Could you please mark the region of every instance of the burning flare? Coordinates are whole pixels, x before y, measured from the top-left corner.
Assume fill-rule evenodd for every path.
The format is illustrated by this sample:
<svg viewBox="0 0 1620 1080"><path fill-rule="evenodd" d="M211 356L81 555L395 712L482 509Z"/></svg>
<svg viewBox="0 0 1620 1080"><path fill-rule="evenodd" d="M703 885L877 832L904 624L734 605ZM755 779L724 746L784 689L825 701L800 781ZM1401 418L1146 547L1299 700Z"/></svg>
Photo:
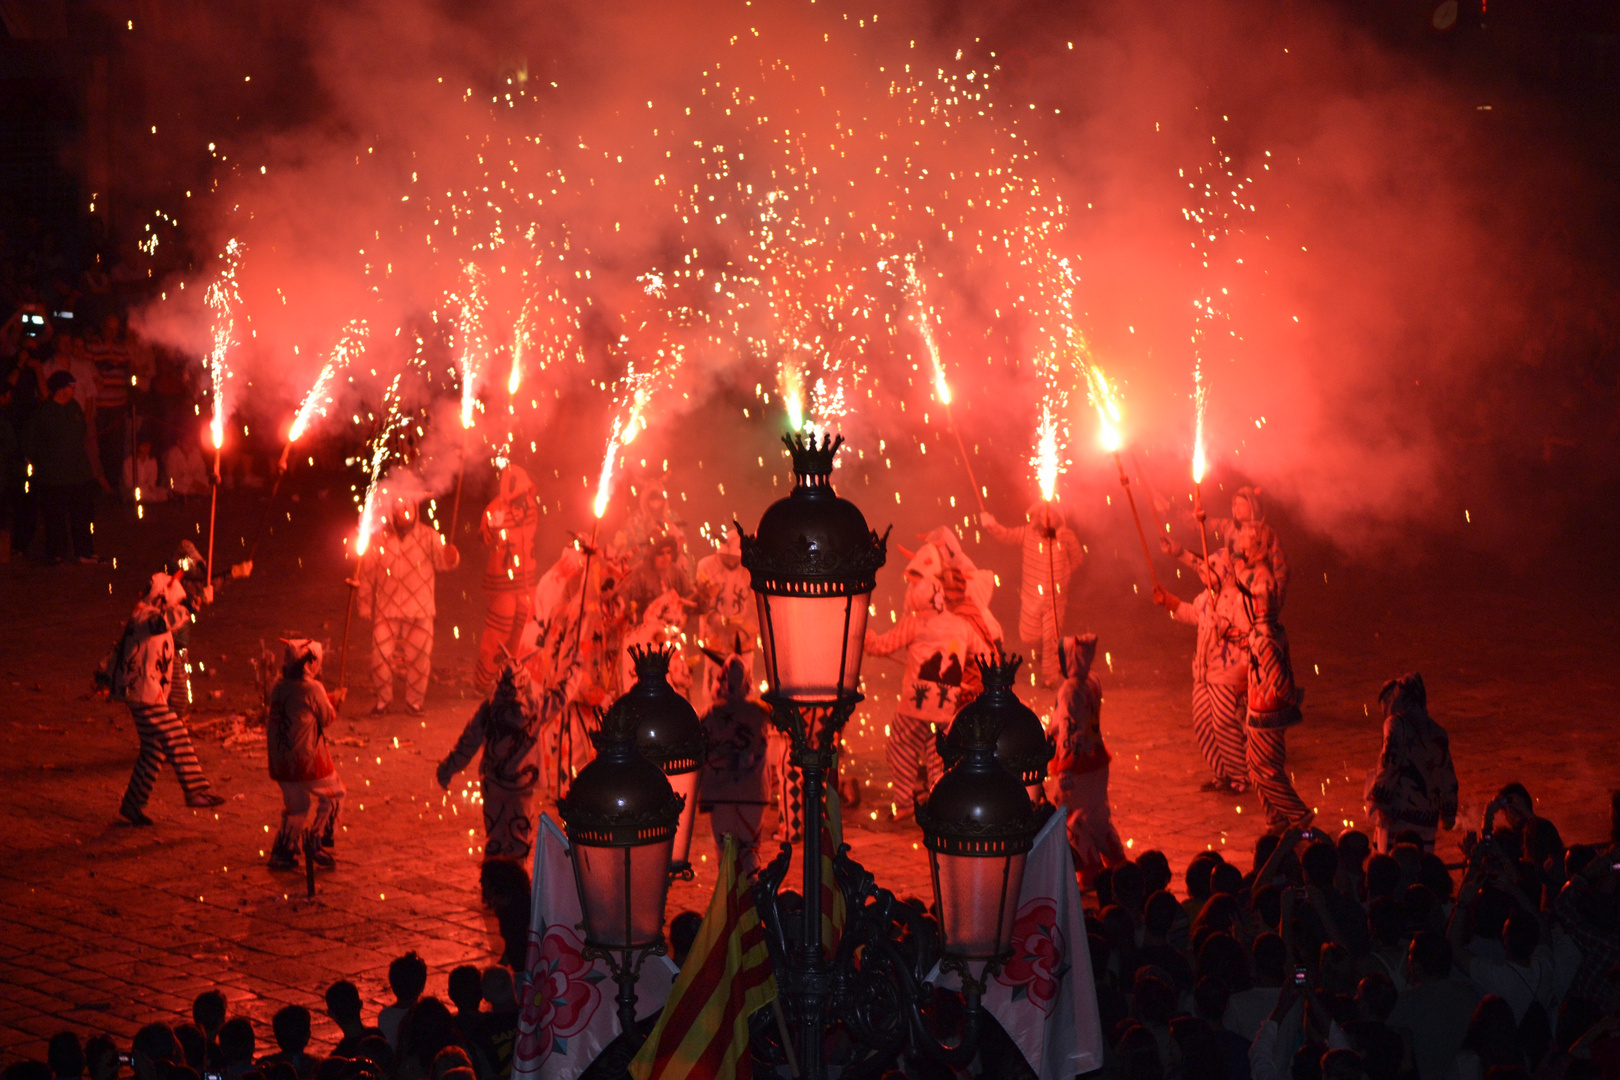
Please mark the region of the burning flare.
<svg viewBox="0 0 1620 1080"><path fill-rule="evenodd" d="M231 373L226 362L229 351L237 343L235 335L235 311L241 301L238 273L246 247L234 237L227 244L221 256L225 263L217 279L206 289L205 300L214 313L212 324L213 346L207 361L212 393L211 438L216 451L222 447L227 407L225 388Z"/></svg>
<svg viewBox="0 0 1620 1080"><path fill-rule="evenodd" d="M1089 399L1096 409L1099 420L1099 436L1103 449L1116 454L1124 444L1120 428L1121 416L1117 387L1111 386L1102 370L1093 364L1086 368Z"/></svg>
<svg viewBox="0 0 1620 1080"><path fill-rule="evenodd" d="M345 327L329 358L323 366L315 382L301 404L289 431L288 442L293 443L299 440L314 419L325 417L334 400L333 383L338 373L346 369L363 349L369 328L363 319L354 319Z"/></svg>
<svg viewBox="0 0 1620 1080"><path fill-rule="evenodd" d="M1195 484L1200 484L1207 470L1207 463L1204 428L1205 412L1207 401L1207 388L1203 385L1200 373L1195 372L1195 435L1192 459L1192 477Z"/></svg>

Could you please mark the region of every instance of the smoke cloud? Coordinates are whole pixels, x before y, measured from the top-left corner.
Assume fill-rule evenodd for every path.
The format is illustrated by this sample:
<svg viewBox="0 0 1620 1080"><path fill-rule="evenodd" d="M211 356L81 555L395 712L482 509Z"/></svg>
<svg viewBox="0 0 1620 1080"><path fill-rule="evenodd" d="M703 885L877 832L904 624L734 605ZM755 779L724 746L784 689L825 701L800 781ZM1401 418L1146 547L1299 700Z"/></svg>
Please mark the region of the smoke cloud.
<svg viewBox="0 0 1620 1080"><path fill-rule="evenodd" d="M1029 460L1043 400L1064 425L1065 498L1080 503L1118 489L1084 387L1091 364L1122 386L1122 435L1158 491L1187 492L1195 365L1207 389L1211 483L1260 482L1304 523L1355 554L1386 550L1405 533L1508 518L1504 478L1554 451L1602 462L1614 426L1565 400L1586 374L1575 357L1605 334L1600 275L1570 224L1591 211L1587 177L1546 131L1541 105L1441 77L1344 23L1327 5L1102 4L965 10L901 2L857 14L818 3L735 3L451 5L417 2L198 7L167 25L148 89L165 117L147 173L173 177L175 160L202 162L189 196L162 189L200 258L143 317L149 333L204 353L214 316L202 300L228 239L242 242L240 346L231 353L233 419L283 431L348 322L363 317L372 332L325 424L359 441L378 429L389 380L413 364L424 434L412 442L426 494L444 494L460 460L457 400L464 361L477 372L471 456L540 460L586 512L614 418L629 435L623 478L728 441L747 465L785 423L784 394L863 449L864 484L910 495L912 474L952 486L958 515L972 498L949 461L959 434L997 508L1021 507L1037 496ZM952 396L951 431L916 321L929 319ZM769 456L735 484L764 490L780 465Z"/></svg>

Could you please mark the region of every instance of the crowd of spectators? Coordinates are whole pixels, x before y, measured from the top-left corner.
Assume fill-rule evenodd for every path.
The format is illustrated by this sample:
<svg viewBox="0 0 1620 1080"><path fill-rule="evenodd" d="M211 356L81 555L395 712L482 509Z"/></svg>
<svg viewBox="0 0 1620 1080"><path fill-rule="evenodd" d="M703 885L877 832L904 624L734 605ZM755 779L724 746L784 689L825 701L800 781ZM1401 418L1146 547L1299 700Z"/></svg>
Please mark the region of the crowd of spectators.
<svg viewBox="0 0 1620 1080"><path fill-rule="evenodd" d="M1388 853L1376 853L1367 834L1351 828L1332 838L1312 829L1261 837L1248 870L1212 850L1199 853L1182 872L1185 897L1175 896L1171 865L1152 849L1101 873L1086 920L1106 1057L1105 1080L1620 1080L1620 793L1613 798L1610 843L1565 845L1555 825L1536 815L1529 791L1511 783L1488 806L1479 829L1466 835L1460 877L1415 835L1396 836ZM511 968L460 966L449 973L445 1001L427 993L427 966L412 952L393 961L388 974L393 997L367 1022L357 988L342 980L326 990L326 1010L341 1036L325 1056L311 1050L311 1014L297 1005L275 1014L268 1053L247 1018L227 1019L225 999L212 990L197 999L191 1024L146 1026L122 1058L111 1040L62 1032L51 1041L49 1061L12 1064L2 1080L115 1080L127 1064L137 1080L504 1080L510 1074L520 998ZM681 962L697 931L696 913L682 913L671 923L672 954ZM928 1062L916 1076L949 1077L950 1071ZM1001 1061L1006 1080L1034 1075Z"/></svg>
<svg viewBox="0 0 1620 1080"><path fill-rule="evenodd" d="M59 249L44 233L22 251L8 250L0 281L0 445L0 560L31 553L51 564L97 562L93 524L99 503L114 496L123 502L152 502L207 493L208 479L203 447L201 366L194 358L151 344L130 329L126 313L145 297L146 277L136 278L120 261L107 271L108 256L93 247L76 261L51 255ZM19 248L17 238L0 235L0 247Z"/></svg>

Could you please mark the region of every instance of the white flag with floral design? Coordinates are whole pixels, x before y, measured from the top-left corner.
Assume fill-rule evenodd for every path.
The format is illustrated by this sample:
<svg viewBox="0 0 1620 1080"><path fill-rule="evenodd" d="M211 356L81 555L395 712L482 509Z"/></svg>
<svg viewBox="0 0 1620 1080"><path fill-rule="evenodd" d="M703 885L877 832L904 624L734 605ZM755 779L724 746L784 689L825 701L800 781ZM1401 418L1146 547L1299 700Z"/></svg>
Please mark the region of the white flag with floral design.
<svg viewBox="0 0 1620 1080"><path fill-rule="evenodd" d="M582 957L581 908L566 839L548 814L540 814L534 863L532 913L523 984L520 993L520 1020L512 1067L512 1080L571 1080L581 1074L619 1033L615 996L618 991L604 960L587 961ZM637 986L637 1015L642 1018L663 1007L678 969L667 957L653 956L644 963Z"/></svg>
<svg viewBox="0 0 1620 1080"><path fill-rule="evenodd" d="M1040 1077L1065 1080L1103 1067L1103 1046L1083 910L1066 829L1066 815L1060 806L1041 829L1027 858L1012 939L1013 957L989 983L982 1002L1023 1052L1029 1064Z"/></svg>

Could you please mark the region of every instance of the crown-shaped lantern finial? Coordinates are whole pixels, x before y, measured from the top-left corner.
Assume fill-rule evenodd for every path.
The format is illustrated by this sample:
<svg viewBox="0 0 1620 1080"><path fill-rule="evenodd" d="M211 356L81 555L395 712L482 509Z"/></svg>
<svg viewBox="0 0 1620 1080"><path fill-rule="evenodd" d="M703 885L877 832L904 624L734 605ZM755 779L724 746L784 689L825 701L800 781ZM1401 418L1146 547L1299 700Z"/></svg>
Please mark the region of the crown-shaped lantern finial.
<svg viewBox="0 0 1620 1080"><path fill-rule="evenodd" d="M1009 688L1015 685L1017 671L1024 659L1020 654L1008 654L998 646L993 655L980 657L976 659L986 689L992 687Z"/></svg>
<svg viewBox="0 0 1620 1080"><path fill-rule="evenodd" d="M631 656L637 680L662 677L667 679L673 653L673 646L665 645L631 645L628 650Z"/></svg>
<svg viewBox="0 0 1620 1080"><path fill-rule="evenodd" d="M791 456L793 470L799 477L814 478L823 478L830 475L836 455L844 440L842 435L824 434L818 438L814 433L807 438L798 434L786 434L781 437Z"/></svg>

